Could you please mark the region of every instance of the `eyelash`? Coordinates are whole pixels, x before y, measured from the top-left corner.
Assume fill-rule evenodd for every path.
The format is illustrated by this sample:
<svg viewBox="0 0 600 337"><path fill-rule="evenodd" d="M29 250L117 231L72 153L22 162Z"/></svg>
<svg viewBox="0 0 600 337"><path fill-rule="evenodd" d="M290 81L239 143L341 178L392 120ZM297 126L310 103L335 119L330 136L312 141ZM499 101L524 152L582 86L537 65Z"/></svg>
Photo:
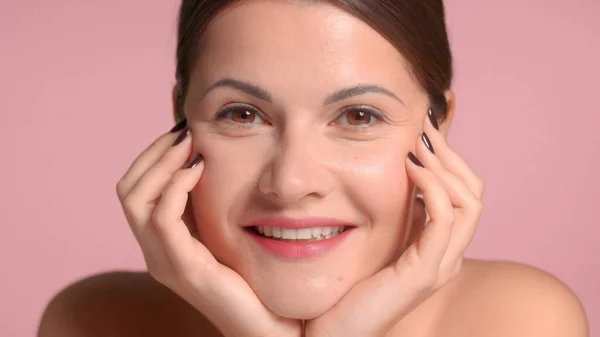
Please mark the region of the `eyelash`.
<svg viewBox="0 0 600 337"><path fill-rule="evenodd" d="M341 127L347 130L361 132L366 131L373 125L385 119L385 115L381 112L368 106L360 105L355 105L342 108L332 124L337 125L341 124L335 122L348 113L355 111L363 111L368 112L375 121L375 122L364 125L343 125L342 123ZM241 128L254 128L257 123L239 123L232 121L228 115L241 109L247 110L255 113L257 117L264 121L265 119L259 110L251 105L238 103L229 105L223 108L216 113L215 118L218 121L224 121Z"/></svg>
<svg viewBox="0 0 600 337"><path fill-rule="evenodd" d="M232 121L230 117L228 117L229 114L242 109L250 111L254 113L261 119L264 121L264 118L258 109L250 105L238 103L236 104L232 104L227 106L220 110L216 113L215 118L218 121L224 121L227 123L235 125L236 127L245 128L254 128L255 123L239 123Z"/></svg>
<svg viewBox="0 0 600 337"><path fill-rule="evenodd" d="M385 115L381 112L371 107L362 105L357 105L353 106L342 108L340 113L336 119L336 121L341 118L346 114L351 112L362 111L368 112L375 121L375 122L364 125L342 125L343 128L348 130L361 132L366 131L375 124L384 120L385 120Z"/></svg>

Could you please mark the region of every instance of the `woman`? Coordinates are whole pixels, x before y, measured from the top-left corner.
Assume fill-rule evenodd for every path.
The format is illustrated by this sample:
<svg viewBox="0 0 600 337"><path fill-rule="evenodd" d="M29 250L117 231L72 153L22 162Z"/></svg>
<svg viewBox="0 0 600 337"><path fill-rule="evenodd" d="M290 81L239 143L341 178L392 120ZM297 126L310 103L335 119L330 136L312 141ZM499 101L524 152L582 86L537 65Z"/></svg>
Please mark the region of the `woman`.
<svg viewBox="0 0 600 337"><path fill-rule="evenodd" d="M587 336L586 318L577 299L560 281L536 269L511 263L463 260L463 254L473 236L482 210L483 182L445 141L454 113L455 99L451 90L452 64L442 1L386 1L346 0L330 1L218 0L204 1L184 0L181 6L177 55L177 84L173 96L175 113L179 123L140 154L116 187L128 221L144 253L150 275L122 273L101 275L72 285L56 297L48 307L41 324L39 336L304 336Z"/></svg>

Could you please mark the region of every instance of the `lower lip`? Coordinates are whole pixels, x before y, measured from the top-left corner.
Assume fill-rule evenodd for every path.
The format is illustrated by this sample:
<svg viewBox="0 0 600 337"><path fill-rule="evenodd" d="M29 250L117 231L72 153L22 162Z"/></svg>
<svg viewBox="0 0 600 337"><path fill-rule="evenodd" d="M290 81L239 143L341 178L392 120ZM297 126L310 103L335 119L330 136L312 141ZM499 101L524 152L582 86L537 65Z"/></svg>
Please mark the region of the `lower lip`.
<svg viewBox="0 0 600 337"><path fill-rule="evenodd" d="M303 241L290 241L267 238L260 235L253 231L249 230L249 233L260 246L269 253L280 258L295 260L308 259L320 257L335 249L349 234L353 230L350 228L337 235L332 238L312 241L307 240Z"/></svg>

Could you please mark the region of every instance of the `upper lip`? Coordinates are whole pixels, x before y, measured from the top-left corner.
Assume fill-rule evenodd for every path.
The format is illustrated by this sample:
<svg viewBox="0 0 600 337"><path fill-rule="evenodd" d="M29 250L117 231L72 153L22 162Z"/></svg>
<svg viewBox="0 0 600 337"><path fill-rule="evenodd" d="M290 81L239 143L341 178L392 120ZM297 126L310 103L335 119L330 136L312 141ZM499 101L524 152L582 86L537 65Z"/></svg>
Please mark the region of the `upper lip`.
<svg viewBox="0 0 600 337"><path fill-rule="evenodd" d="M355 227L356 225L341 220L328 218L298 218L276 217L272 217L268 218L263 218L254 220L244 225L244 227L249 227L253 226L262 227L276 227L290 229L299 229L315 227L327 227L350 226Z"/></svg>

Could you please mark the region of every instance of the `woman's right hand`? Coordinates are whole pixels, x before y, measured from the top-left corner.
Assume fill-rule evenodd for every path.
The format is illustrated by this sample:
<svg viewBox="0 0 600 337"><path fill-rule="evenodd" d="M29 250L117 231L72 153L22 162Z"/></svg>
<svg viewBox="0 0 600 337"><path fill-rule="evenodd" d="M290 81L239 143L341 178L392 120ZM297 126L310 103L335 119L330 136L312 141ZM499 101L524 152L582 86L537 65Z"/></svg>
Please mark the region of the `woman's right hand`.
<svg viewBox="0 0 600 337"><path fill-rule="evenodd" d="M197 154L186 164L192 152L192 136L183 121L170 132L160 137L136 159L117 185L117 193L129 224L142 250L150 274L192 305L210 320L223 335L229 337L293 337L301 335L301 322L277 316L265 307L242 277L234 271L218 262L207 248L191 234L183 219L188 199L188 194L198 182L204 170L201 154Z"/></svg>

